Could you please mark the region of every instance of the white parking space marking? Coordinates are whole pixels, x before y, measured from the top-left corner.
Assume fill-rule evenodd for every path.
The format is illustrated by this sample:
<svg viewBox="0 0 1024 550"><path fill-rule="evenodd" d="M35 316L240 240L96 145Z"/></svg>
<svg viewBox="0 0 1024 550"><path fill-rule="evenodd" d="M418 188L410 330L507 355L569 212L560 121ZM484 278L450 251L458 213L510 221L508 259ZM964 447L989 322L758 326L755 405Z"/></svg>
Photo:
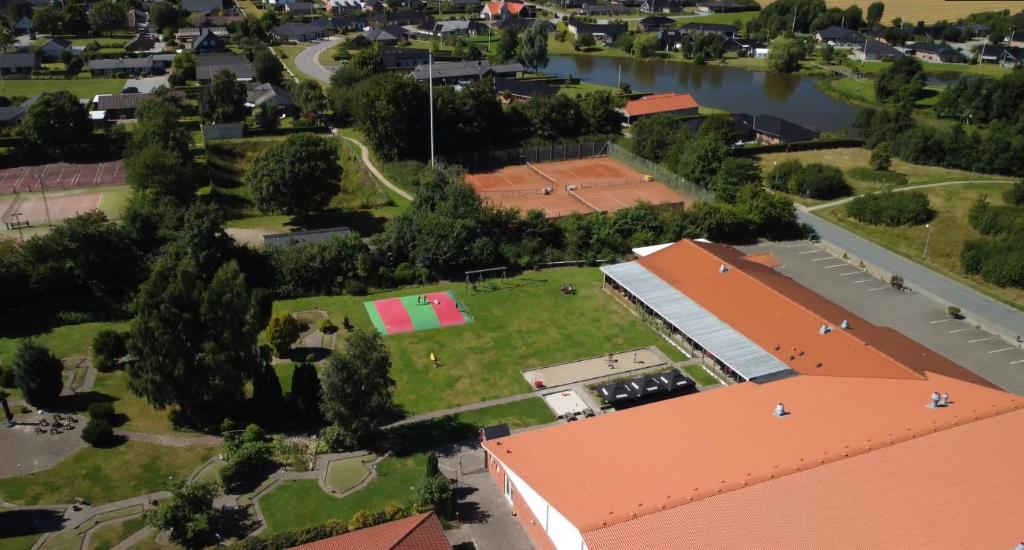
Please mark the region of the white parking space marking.
<svg viewBox="0 0 1024 550"><path fill-rule="evenodd" d="M961 329L958 329L949 331L949 333L956 333L965 331L972 330L972 328L965 328Z"/></svg>
<svg viewBox="0 0 1024 550"><path fill-rule="evenodd" d="M812 259L809 261L814 262L829 260L834 260L835 258L831 256L827 256L827 257Z"/></svg>
<svg viewBox="0 0 1024 550"><path fill-rule="evenodd" d="M1015 364L1024 363L1024 359L1016 361L1015 361L1008 363L1012 365Z"/></svg>
<svg viewBox="0 0 1024 550"><path fill-rule="evenodd" d="M800 244L795 244L787 245L786 248L797 248L802 247L813 246L813 243L804 243Z"/></svg>
<svg viewBox="0 0 1024 550"><path fill-rule="evenodd" d="M811 254L815 254L822 253L821 251L815 250L812 250L808 251L798 252L798 255Z"/></svg>
<svg viewBox="0 0 1024 550"><path fill-rule="evenodd" d="M1013 347L1005 347L1007 348L1003 348L996 350L988 351L989 354L997 353L1009 350L1016 349Z"/></svg>
<svg viewBox="0 0 1024 550"><path fill-rule="evenodd" d="M846 266L848 264L842 263L833 265L829 266L825 266L824 268L826 269L829 269Z"/></svg>
<svg viewBox="0 0 1024 550"><path fill-rule="evenodd" d="M993 337L989 337L985 338L972 340L968 341L968 343L974 343L978 342L987 341L999 338L994 336Z"/></svg>
<svg viewBox="0 0 1024 550"><path fill-rule="evenodd" d="M947 322L952 321L952 319L943 319L941 320L931 321L930 324L935 324Z"/></svg>
<svg viewBox="0 0 1024 550"><path fill-rule="evenodd" d="M852 275L862 273L859 271L853 271L855 272L850 272L841 274L839 275L840 277Z"/></svg>
<svg viewBox="0 0 1024 550"><path fill-rule="evenodd" d="M870 279L866 279L855 281L854 280L854 284L858 284L874 280L869 278Z"/></svg>
<svg viewBox="0 0 1024 550"><path fill-rule="evenodd" d="M884 286L882 287L874 288L872 289L868 289L868 291L874 291L883 290L887 288L889 288Z"/></svg>

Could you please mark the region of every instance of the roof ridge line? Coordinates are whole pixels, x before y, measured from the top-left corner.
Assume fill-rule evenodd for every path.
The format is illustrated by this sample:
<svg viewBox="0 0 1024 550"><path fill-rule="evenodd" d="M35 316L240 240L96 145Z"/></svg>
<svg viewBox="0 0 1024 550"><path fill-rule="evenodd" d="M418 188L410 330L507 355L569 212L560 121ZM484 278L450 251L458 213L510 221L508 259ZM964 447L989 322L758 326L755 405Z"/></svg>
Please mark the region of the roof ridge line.
<svg viewBox="0 0 1024 550"><path fill-rule="evenodd" d="M433 515L433 512L424 512L422 516L409 530L393 544L388 548L392 549L395 548L402 542L407 538L430 517ZM411 516L407 519L415 518L415 516Z"/></svg>
<svg viewBox="0 0 1024 550"><path fill-rule="evenodd" d="M823 316L777 290L771 286L764 283L741 268L736 270L762 287L766 288L771 292L808 313L827 322L829 321ZM838 333L843 334L870 348L897 365L898 367L923 380L927 378L908 367L894 357L877 347L862 339L845 329L841 329ZM719 256L699 245L696 241L687 240L703 252L723 261L727 260ZM793 278L785 277L788 279L799 285ZM742 253L742 251L730 246L733 250ZM772 270L776 275L785 276ZM759 265L749 260L745 261ZM745 259L742 255L739 259ZM766 351L771 354L771 351L765 350ZM710 243L714 245L719 243ZM721 246L729 246L727 245L718 245ZM865 322L870 323L866 319Z"/></svg>
<svg viewBox="0 0 1024 550"><path fill-rule="evenodd" d="M885 443L873 444L869 438L868 444L848 449L840 454L827 454L815 461L808 462L808 467L795 466L787 468L778 474L773 473L751 476L749 481L727 483L723 481L720 487L704 491L694 488L695 496L667 498L665 503L657 505L638 505L637 512L617 514L613 512L609 514L609 519L599 522L593 522L579 526L580 532L585 538L586 534L643 517L740 489L749 487L798 473L812 470L818 467L830 464L923 437L1023 409L1024 402L1018 401L1002 407L993 404L991 411L979 412L974 410L971 417L961 420L947 421L932 427L915 430L908 429L910 433L888 438Z"/></svg>

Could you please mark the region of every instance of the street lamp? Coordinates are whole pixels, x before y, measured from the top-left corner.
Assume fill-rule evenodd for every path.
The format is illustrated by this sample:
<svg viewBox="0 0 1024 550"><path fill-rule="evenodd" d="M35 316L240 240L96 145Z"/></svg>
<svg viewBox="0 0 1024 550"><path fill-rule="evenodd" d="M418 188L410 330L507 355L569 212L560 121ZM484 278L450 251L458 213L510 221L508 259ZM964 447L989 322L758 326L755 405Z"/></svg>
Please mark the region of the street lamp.
<svg viewBox="0 0 1024 550"><path fill-rule="evenodd" d="M777 191L779 190L778 185L778 181L779 175L777 167L778 167L778 163L779 162L775 161L773 163L775 175L774 189Z"/></svg>
<svg viewBox="0 0 1024 550"><path fill-rule="evenodd" d="M926 259L927 257L928 248L933 228L932 228L931 224L925 224L928 231L926 235L926 239L924 247L922 259Z"/></svg>

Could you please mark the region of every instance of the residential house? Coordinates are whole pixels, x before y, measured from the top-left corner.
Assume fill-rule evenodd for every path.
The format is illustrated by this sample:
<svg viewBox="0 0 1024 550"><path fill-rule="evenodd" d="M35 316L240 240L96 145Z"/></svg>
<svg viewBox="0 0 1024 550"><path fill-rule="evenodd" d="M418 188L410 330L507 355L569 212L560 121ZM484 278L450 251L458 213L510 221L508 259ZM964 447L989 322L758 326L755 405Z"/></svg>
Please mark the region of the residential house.
<svg viewBox="0 0 1024 550"><path fill-rule="evenodd" d="M210 15L192 14L189 18L189 23L194 27L201 28L205 27L218 28L222 28L226 29L227 26L240 23L243 18L238 15ZM225 37L219 34L217 36Z"/></svg>
<svg viewBox="0 0 1024 550"><path fill-rule="evenodd" d="M295 104L287 90L281 87L271 83L265 83L259 84L251 83L247 90L247 95L246 106L252 108L268 105L286 112L293 112L295 109Z"/></svg>
<svg viewBox="0 0 1024 550"><path fill-rule="evenodd" d="M445 20L435 22L422 27L416 27L426 34L433 36L444 38L449 37L459 37L485 35L489 30L488 26L478 21L456 20Z"/></svg>
<svg viewBox="0 0 1024 550"><path fill-rule="evenodd" d="M148 12L135 8L127 9L126 20L126 26L130 29L141 31L147 28L149 24L149 16Z"/></svg>
<svg viewBox="0 0 1024 550"><path fill-rule="evenodd" d="M200 35L205 29L219 38L223 39L228 37L229 33L226 27L215 26L209 27L185 27L178 29L175 33L175 40L180 44L186 44L192 41Z"/></svg>
<svg viewBox="0 0 1024 550"><path fill-rule="evenodd" d="M350 532L298 546L294 550L451 550L442 526L433 511ZM340 229L352 233L346 228L328 229L264 236L264 246L294 244L292 243L326 240L335 236Z"/></svg>
<svg viewBox="0 0 1024 550"><path fill-rule="evenodd" d="M73 47L71 41L61 38L52 38L39 46L37 51L41 60L49 62L59 61L63 53L74 53Z"/></svg>
<svg viewBox="0 0 1024 550"><path fill-rule="evenodd" d="M153 50L159 42L154 36L143 32L141 32L126 43L124 47L125 50L131 52L147 52Z"/></svg>
<svg viewBox="0 0 1024 550"><path fill-rule="evenodd" d="M4 107L0 107L0 127L9 128L18 126L27 114L28 108L38 100L38 95L24 101L17 105L11 105Z"/></svg>
<svg viewBox="0 0 1024 550"><path fill-rule="evenodd" d="M886 43L869 39L864 44L854 50L854 54L857 59L863 61L891 61L903 56L903 53Z"/></svg>
<svg viewBox="0 0 1024 550"><path fill-rule="evenodd" d="M553 0L552 4L557 7L564 9L569 9L580 8L583 4L583 0Z"/></svg>
<svg viewBox="0 0 1024 550"><path fill-rule="evenodd" d="M204 28L200 30L199 35L194 38L188 43L187 48L196 53L204 53L224 50L224 41L209 28Z"/></svg>
<svg viewBox="0 0 1024 550"><path fill-rule="evenodd" d="M286 4L283 10L287 13L291 13L297 15L313 15L316 9L316 5L310 2L293 2L295 3Z"/></svg>
<svg viewBox="0 0 1024 550"><path fill-rule="evenodd" d="M12 27L16 35L32 34L33 26L31 18L27 17L21 17Z"/></svg>
<svg viewBox="0 0 1024 550"><path fill-rule="evenodd" d="M589 17L594 16L623 16L632 14L634 10L627 6L611 4L602 4L598 5L584 4L579 11L580 15Z"/></svg>
<svg viewBox="0 0 1024 550"><path fill-rule="evenodd" d="M740 3L729 0L712 0L714 1L697 2L697 10L701 13L711 14L712 13L727 13L749 11L755 11L759 9L757 3Z"/></svg>
<svg viewBox="0 0 1024 550"><path fill-rule="evenodd" d="M730 25L707 23L691 23L681 25L680 30L686 33L720 34L727 39L736 37L740 31L735 27Z"/></svg>
<svg viewBox="0 0 1024 550"><path fill-rule="evenodd" d="M915 43L908 46L908 53L913 52L914 56L928 62L955 63L966 63L965 56L953 48L945 44Z"/></svg>
<svg viewBox="0 0 1024 550"><path fill-rule="evenodd" d="M410 70L420 65L428 63L429 59L429 52L422 49L385 48L380 52L385 69L392 70Z"/></svg>
<svg viewBox="0 0 1024 550"><path fill-rule="evenodd" d="M397 45L399 41L408 40L408 33L403 27L392 27L383 29L373 29L360 34L363 38L371 43L379 44L383 47L391 47Z"/></svg>
<svg viewBox="0 0 1024 550"><path fill-rule="evenodd" d="M154 68L154 72L160 72L168 70L172 67L174 59L177 54L175 53L160 53L149 56L152 60Z"/></svg>
<svg viewBox="0 0 1024 550"><path fill-rule="evenodd" d="M510 17L532 17L532 10L524 3L516 1L499 0L497 1L491 1L484 3L483 7L480 13L480 17L486 19L502 19Z"/></svg>
<svg viewBox="0 0 1024 550"><path fill-rule="evenodd" d="M239 139L244 137L244 124L240 122L233 123L205 124L201 125L201 131L204 141L215 141L229 139Z"/></svg>
<svg viewBox="0 0 1024 550"><path fill-rule="evenodd" d="M590 33L598 43L609 44L615 42L629 30L625 22L619 23L587 23L576 19L572 19L567 22L568 31L576 37L583 33Z"/></svg>
<svg viewBox="0 0 1024 550"><path fill-rule="evenodd" d="M999 64L1006 67L1014 67L1024 65L1024 48L1015 48L997 45L983 44L979 50L978 54L980 62Z"/></svg>
<svg viewBox="0 0 1024 550"><path fill-rule="evenodd" d="M977 38L986 37L990 34L991 28L987 25L975 23L971 23L967 24L956 25L959 29L968 31L972 36Z"/></svg>
<svg viewBox="0 0 1024 550"><path fill-rule="evenodd" d="M299 244L316 243L323 243L336 238L343 238L355 234L350 228L346 227L327 228L266 235L263 238L264 247L290 246ZM304 546L326 550L336 543L348 544L355 542L351 540L337 540L341 537L321 540ZM336 548L343 549L350 549L354 547L342 545ZM361 546L359 548L372 548ZM376 548L387 548L385 547L372 547Z"/></svg>
<svg viewBox="0 0 1024 550"><path fill-rule="evenodd" d="M206 15L217 12L224 10L222 0L181 0L181 7L184 11Z"/></svg>
<svg viewBox="0 0 1024 550"><path fill-rule="evenodd" d="M686 34L677 29L672 30L662 30L657 32L656 35L658 42L658 49L664 51L676 51L680 49L683 36Z"/></svg>
<svg viewBox="0 0 1024 550"><path fill-rule="evenodd" d="M121 75L130 75L134 76L148 74L155 72L154 64L151 58L147 57L140 58L100 59L89 60L88 64L88 68L93 77L111 77Z"/></svg>
<svg viewBox="0 0 1024 550"><path fill-rule="evenodd" d="M766 45L764 43L754 39L729 38L724 44L724 48L726 52L735 53L742 51L746 53L747 56L754 57L752 53L759 49L766 49Z"/></svg>
<svg viewBox="0 0 1024 550"><path fill-rule="evenodd" d="M284 7L289 4L294 3L299 0L265 0L267 5L272 6L276 10Z"/></svg>
<svg viewBox="0 0 1024 550"><path fill-rule="evenodd" d="M1014 48L1024 48L1024 30L1015 30L1007 37L1006 41L1008 46Z"/></svg>
<svg viewBox="0 0 1024 550"><path fill-rule="evenodd" d="M533 25L538 19L534 18L516 17L494 21L491 26L496 30L501 31L513 29L521 33ZM547 20L541 20L547 33L554 32L555 28L554 24Z"/></svg>
<svg viewBox="0 0 1024 550"><path fill-rule="evenodd" d="M495 88L495 92L500 100L505 103L521 102L527 101L536 97L550 97L559 94L559 86L554 82L550 80L533 79L525 80L510 78L500 78L494 80Z"/></svg>
<svg viewBox="0 0 1024 550"><path fill-rule="evenodd" d="M684 7L689 4L682 0L643 0L640 5L640 11L646 13L681 13Z"/></svg>
<svg viewBox="0 0 1024 550"><path fill-rule="evenodd" d="M744 138L753 140L766 145L786 144L814 140L818 138L819 133L778 117L770 115L756 115L736 114L735 117L738 122L749 129Z"/></svg>
<svg viewBox="0 0 1024 550"><path fill-rule="evenodd" d="M422 26L428 23L432 23L435 19L431 14L418 11L408 11L383 13L383 11L377 12L376 11L368 16L368 20L369 24L377 28L409 26Z"/></svg>
<svg viewBox="0 0 1024 550"><path fill-rule="evenodd" d="M324 9L329 13L336 15L342 15L350 13L355 13L363 11L363 3L356 0L327 0L324 4Z"/></svg>
<svg viewBox="0 0 1024 550"><path fill-rule="evenodd" d="M334 32L342 32L357 31L361 30L367 26L368 22L367 17L360 15L345 15L323 19L313 19L310 24L323 30L325 35Z"/></svg>
<svg viewBox="0 0 1024 550"><path fill-rule="evenodd" d="M837 26L830 26L820 30L813 35L818 43L827 43L833 46L840 47L854 47L864 44L865 37L857 31Z"/></svg>
<svg viewBox="0 0 1024 550"><path fill-rule="evenodd" d="M305 42L322 38L325 35L324 30L319 27L307 23L295 22L290 22L279 25L273 29L273 34L282 40L296 42Z"/></svg>
<svg viewBox="0 0 1024 550"><path fill-rule="evenodd" d="M477 61L441 62L434 63L431 69L426 64L417 66L411 73L413 78L422 82L428 81L432 77L435 84L456 84L474 81L488 76L495 77L514 77L519 73L525 71L524 67L519 63L510 63L494 65L484 59Z"/></svg>
<svg viewBox="0 0 1024 550"><path fill-rule="evenodd" d="M152 96L147 93L130 93L128 94L106 94L97 96L95 110L105 112L105 120L130 119L134 118L136 109L140 102Z"/></svg>
<svg viewBox="0 0 1024 550"><path fill-rule="evenodd" d="M675 20L661 15L653 15L640 20L638 24L639 30L642 32L655 32L673 27L675 24Z"/></svg>
<svg viewBox="0 0 1024 550"><path fill-rule="evenodd" d="M238 81L251 81L254 77L253 71L249 61L246 57L232 53L208 53L197 56L196 73L197 80L203 84L209 84L217 73L226 70L234 74Z"/></svg>
<svg viewBox="0 0 1024 550"><path fill-rule="evenodd" d="M666 93L651 95L628 101L622 110L628 124L632 124L645 117L657 115L669 115L681 117L698 115L699 105L693 97L687 94Z"/></svg>

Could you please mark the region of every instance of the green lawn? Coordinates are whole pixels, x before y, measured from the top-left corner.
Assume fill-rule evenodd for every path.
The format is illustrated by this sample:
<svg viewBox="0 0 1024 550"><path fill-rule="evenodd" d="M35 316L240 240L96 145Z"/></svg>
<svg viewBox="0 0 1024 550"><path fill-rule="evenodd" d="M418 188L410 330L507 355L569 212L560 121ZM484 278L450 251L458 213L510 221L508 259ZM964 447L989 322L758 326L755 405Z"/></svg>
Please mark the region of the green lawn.
<svg viewBox="0 0 1024 550"><path fill-rule="evenodd" d="M990 284L977 277L964 275L959 260L964 241L979 235L968 223L968 213L975 200L982 194L986 194L992 204L1003 204L1001 195L1011 184L1007 182L972 184L924 189L929 198L931 207L937 214L931 223L932 229L927 258L922 260L924 244L929 229L924 226L892 227L874 226L862 223L847 217L843 205L815 213L863 237L903 256L968 285L973 288L1019 309L1024 309L1024 289L1000 288Z"/></svg>
<svg viewBox="0 0 1024 550"><path fill-rule="evenodd" d="M78 527L74 529L60 532L50 536L40 550L79 550L86 531L103 522L128 516L143 512L141 504L130 507L116 510L95 516Z"/></svg>
<svg viewBox="0 0 1024 550"><path fill-rule="evenodd" d="M926 72L932 74L955 73L975 76L1000 77L1011 72L1011 69L1003 67L997 64L981 64L935 63L923 62L922 65ZM848 59L843 61L843 64L864 74L874 75L880 72L892 64L888 62L862 62Z"/></svg>
<svg viewBox="0 0 1024 550"><path fill-rule="evenodd" d="M415 488L422 478L425 470L426 456L421 454L401 458L389 457L377 465L378 476L364 488L342 499L335 498L324 493L316 481L308 480L284 482L260 499L260 506L268 525L265 535L294 530L321 524L331 519L341 519L347 522L358 510L379 511L390 502L404 507L416 498Z"/></svg>
<svg viewBox="0 0 1024 550"><path fill-rule="evenodd" d="M28 534L30 535L25 535L9 537L9 536L0 537L0 550L30 550L42 534Z"/></svg>
<svg viewBox="0 0 1024 550"><path fill-rule="evenodd" d="M333 461L329 464L326 476L326 484L340 493L347 491L354 487L364 479L369 471L367 464L376 459L376 455L372 454Z"/></svg>
<svg viewBox="0 0 1024 550"><path fill-rule="evenodd" d="M127 419L124 424L117 427L126 431L188 437L198 435L191 432L176 431L170 422L168 410L160 411L156 410L144 399L133 394L127 387L128 377L122 370L108 373L102 373L97 376L94 391L99 394L101 398L112 398L115 411L119 414L125 415Z"/></svg>
<svg viewBox="0 0 1024 550"><path fill-rule="evenodd" d="M142 516L138 516L121 522L100 526L93 532L91 540L92 546L87 550L109 550L133 534L145 527L145 523Z"/></svg>
<svg viewBox="0 0 1024 550"><path fill-rule="evenodd" d="M520 374L521 370L601 355L605 353L656 345L677 359L683 357L639 320L627 312L601 289L601 272L593 268L572 268L540 272L529 272L494 291L474 294L461 283L450 283L425 287L417 287L366 297L338 296L308 298L275 302L275 312L325 309L339 327L345 315L356 326L372 331L372 325L363 305L363 301L444 290L454 290L475 320L471 325L386 337L393 365L392 376L397 384L395 401L410 414L417 414L529 391L529 387ZM579 290L576 296L564 296L559 289L562 284L571 284ZM437 354L441 367L435 369L428 358L431 352Z"/></svg>
<svg viewBox="0 0 1024 550"><path fill-rule="evenodd" d="M309 80L309 77L299 70L295 64L294 59L295 55L308 47L308 45L280 45L273 48L282 62L291 72L295 76L302 80ZM284 58L279 55L284 53Z"/></svg>
<svg viewBox="0 0 1024 550"><path fill-rule="evenodd" d="M722 383L717 379L711 375L703 368L699 365L687 365L682 368L686 375L695 381L700 386L708 386Z"/></svg>
<svg viewBox="0 0 1024 550"><path fill-rule="evenodd" d="M26 80L5 80L0 87L0 95L9 96L20 96L31 97L44 92L51 92L66 90L81 98L91 98L99 94L115 94L124 88L125 79L89 78L77 78L68 80L56 79Z"/></svg>
<svg viewBox="0 0 1024 550"><path fill-rule="evenodd" d="M403 455L418 452L441 445L475 439L482 428L499 424L507 424L512 430L551 423L557 419L541 398L537 397L471 411L401 426L389 429L393 450Z"/></svg>
<svg viewBox="0 0 1024 550"><path fill-rule="evenodd" d="M61 358L88 353L91 342L96 333L101 330L109 328L123 330L127 328L127 323L110 323L106 322L86 323L45 328L28 328L20 330L15 328L23 321L25 326L30 326L31 320L20 321L19 319L9 317L4 319L2 324L5 334L16 334L16 336L0 338L0 364L10 364L13 359L19 339L23 337L32 337L40 344L47 347L56 355Z"/></svg>
<svg viewBox="0 0 1024 550"><path fill-rule="evenodd" d="M79 496L92 504L111 502L164 489L169 478L184 478L217 450L213 447L195 447L175 448L130 441L110 449L83 448L53 467L37 474L0 479L0 496L3 500L17 504L30 505L71 503Z"/></svg>

